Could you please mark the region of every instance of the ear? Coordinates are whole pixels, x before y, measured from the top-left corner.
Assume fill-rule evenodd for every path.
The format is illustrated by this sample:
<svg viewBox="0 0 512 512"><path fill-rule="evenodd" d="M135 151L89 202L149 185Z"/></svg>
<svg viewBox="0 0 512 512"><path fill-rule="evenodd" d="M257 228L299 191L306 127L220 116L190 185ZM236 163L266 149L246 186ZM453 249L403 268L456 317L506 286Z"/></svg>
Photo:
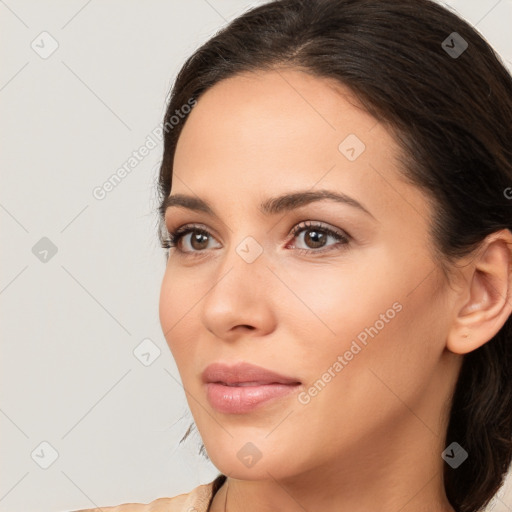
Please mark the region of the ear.
<svg viewBox="0 0 512 512"><path fill-rule="evenodd" d="M512 234L507 228L488 235L471 258L468 264L463 267L462 272L464 283L460 289L460 301L456 302L455 317L447 338L447 349L454 353L463 354L473 351L492 339L510 316L512 309Z"/></svg>

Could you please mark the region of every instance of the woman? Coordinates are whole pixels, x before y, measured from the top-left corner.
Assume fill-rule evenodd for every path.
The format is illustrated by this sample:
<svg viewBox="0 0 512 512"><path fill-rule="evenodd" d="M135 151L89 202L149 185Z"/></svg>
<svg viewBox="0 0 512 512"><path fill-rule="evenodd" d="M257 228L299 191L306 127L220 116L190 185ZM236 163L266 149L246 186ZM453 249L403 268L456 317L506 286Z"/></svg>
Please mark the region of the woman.
<svg viewBox="0 0 512 512"><path fill-rule="evenodd" d="M177 77L165 119L166 138L159 180L162 244L169 249L159 304L162 329L179 369L189 406L209 457L221 473L215 480L174 498L162 498L147 505L126 504L103 511L294 511L475 512L488 504L503 483L512 458L511 234L512 218L512 78L487 42L464 20L430 0L280 0L253 9L229 24L188 59Z"/></svg>

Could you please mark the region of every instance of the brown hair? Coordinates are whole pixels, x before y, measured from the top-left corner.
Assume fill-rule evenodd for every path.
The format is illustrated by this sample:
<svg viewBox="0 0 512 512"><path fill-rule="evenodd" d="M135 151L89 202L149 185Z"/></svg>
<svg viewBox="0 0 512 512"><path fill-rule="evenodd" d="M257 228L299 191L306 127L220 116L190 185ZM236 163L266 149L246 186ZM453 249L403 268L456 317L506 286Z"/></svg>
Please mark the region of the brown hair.
<svg viewBox="0 0 512 512"><path fill-rule="evenodd" d="M393 132L403 151L404 178L426 192L425 196L437 206L430 226L431 240L441 267L448 274L449 263L472 252L486 236L497 230L512 227L512 204L505 192L512 184L512 78L494 50L474 28L451 11L429 0L277 0L252 9L234 20L204 44L186 61L175 80L164 122L167 127L158 185L160 197L159 217L161 242L164 223L163 201L171 192L174 151L186 118L176 125L171 119L176 111L220 81L245 71L256 71L286 66L303 70L315 76L334 79L350 88L367 111ZM457 512L476 512L486 505L501 487L512 460L512 328L510 316L493 339L465 356L451 404L446 446L456 441L468 452L470 458L456 469L444 464L444 480L447 497Z"/></svg>

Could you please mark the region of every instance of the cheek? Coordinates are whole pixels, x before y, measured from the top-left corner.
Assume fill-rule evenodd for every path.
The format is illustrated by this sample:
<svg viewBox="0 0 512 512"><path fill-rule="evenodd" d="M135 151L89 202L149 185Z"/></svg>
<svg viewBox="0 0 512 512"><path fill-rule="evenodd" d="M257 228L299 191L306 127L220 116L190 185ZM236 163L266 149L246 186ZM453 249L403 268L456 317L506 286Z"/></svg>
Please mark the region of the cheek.
<svg viewBox="0 0 512 512"><path fill-rule="evenodd" d="M392 308L398 294L394 292L389 283L379 281L375 269L373 275L365 270L360 270L350 261L329 265L311 265L307 273L292 268L285 280L291 292L286 303L295 320L294 324L290 323L286 328L293 330L292 338L302 345L300 350L305 352L306 360L322 362L324 365L335 356L349 349L352 340L358 337L363 341L370 336L364 329L379 321L378 327L383 328L379 315L389 310L388 317L394 317L397 311Z"/></svg>
<svg viewBox="0 0 512 512"><path fill-rule="evenodd" d="M211 286L207 278L201 279L197 277L197 271L194 275L176 267L172 267L169 263L163 278L160 291L159 304L159 317L162 331L182 379L185 382L190 382L196 378L197 365L202 361L201 352L201 341L205 335L205 327L200 318L200 313L204 298ZM197 280L203 283L203 287L198 285Z"/></svg>
<svg viewBox="0 0 512 512"><path fill-rule="evenodd" d="M334 301L328 309L325 297L318 296L318 305L324 303L323 315L318 308L319 315L336 332L336 336L323 326L317 329L317 334L304 336L305 329L297 329L293 336L303 346L296 346L296 360L300 362L305 387L296 406L295 424L291 427L301 436L300 429L311 422L314 426L317 418L330 418L322 423L322 436L341 444L370 435L405 411L403 403L414 404L427 377L418 366L423 359L421 346L410 344L410 334L414 329L414 315L412 311L407 312L407 304L395 300L397 295L385 287L370 294L348 297L338 290L335 294L330 286L324 292ZM308 321L301 324L306 327Z"/></svg>
<svg viewBox="0 0 512 512"><path fill-rule="evenodd" d="M171 327L172 323L171 322L172 311L173 293L170 285L170 281L168 277L168 272L166 271L163 278L160 289L159 304L159 318L163 333L167 339L167 333Z"/></svg>
<svg viewBox="0 0 512 512"><path fill-rule="evenodd" d="M294 350L300 363L301 373L309 384L319 380L338 383L327 385L331 388L348 385L354 380L370 378L363 387L355 386L356 390L369 394L379 387L378 379L368 371L372 370L401 389L410 389L411 382L415 382L434 365L437 356L433 349L432 339L442 339L442 333L434 332L432 319L436 317L432 299L436 289L427 280L411 294L411 283L417 281L417 269L409 268L396 264L386 267L391 261L385 258L377 258L372 265L357 265L352 261L337 266L311 265L306 274L290 268L286 282L292 292L286 302L289 315L286 328L290 333L289 338L294 340ZM344 379L334 379L332 375L345 374Z"/></svg>
<svg viewBox="0 0 512 512"><path fill-rule="evenodd" d="M182 343L176 343L175 340L181 340L184 332L188 332L192 327L190 318L193 313L192 308L195 302L193 294L194 288L188 280L179 277L179 273L173 271L168 267L166 271L161 285L159 303L159 317L162 330L171 351L175 357L179 355L177 352Z"/></svg>

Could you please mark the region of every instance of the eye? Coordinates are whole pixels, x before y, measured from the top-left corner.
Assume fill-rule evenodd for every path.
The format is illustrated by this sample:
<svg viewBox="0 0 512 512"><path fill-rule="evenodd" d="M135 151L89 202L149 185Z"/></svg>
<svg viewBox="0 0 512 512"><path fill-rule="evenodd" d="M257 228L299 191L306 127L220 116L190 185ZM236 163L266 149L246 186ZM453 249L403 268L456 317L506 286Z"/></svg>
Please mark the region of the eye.
<svg viewBox="0 0 512 512"><path fill-rule="evenodd" d="M301 233L305 233L301 240L306 244L306 249L300 248L296 248L299 253L303 254L322 253L336 249L336 246L346 246L349 242L349 236L344 232L335 230L318 223L307 221L295 227L292 231L294 238ZM326 245L328 238L332 238L338 242L330 245Z"/></svg>
<svg viewBox="0 0 512 512"><path fill-rule="evenodd" d="M339 246L346 246L349 242L350 236L344 232L336 230L314 222L307 221L294 227L291 233L294 239L303 232L302 242L309 248L299 248L292 246L301 254L308 254L321 253L334 250ZM208 248L209 242L214 239L210 232L200 226L190 225L185 225L173 231L169 232L168 237L162 241L162 247L167 249L176 248L177 252L184 255L199 256L203 256ZM329 238L334 239L337 243L326 245ZM190 247L183 250L183 244L187 245Z"/></svg>
<svg viewBox="0 0 512 512"><path fill-rule="evenodd" d="M179 253L196 255L202 255L202 251L208 248L208 237L213 237L206 229L192 225L186 225L168 233L168 237L162 241L162 247L167 249L176 248ZM188 242L192 250L189 249L185 250L181 248L182 242ZM188 240L187 238L189 234L192 235Z"/></svg>

